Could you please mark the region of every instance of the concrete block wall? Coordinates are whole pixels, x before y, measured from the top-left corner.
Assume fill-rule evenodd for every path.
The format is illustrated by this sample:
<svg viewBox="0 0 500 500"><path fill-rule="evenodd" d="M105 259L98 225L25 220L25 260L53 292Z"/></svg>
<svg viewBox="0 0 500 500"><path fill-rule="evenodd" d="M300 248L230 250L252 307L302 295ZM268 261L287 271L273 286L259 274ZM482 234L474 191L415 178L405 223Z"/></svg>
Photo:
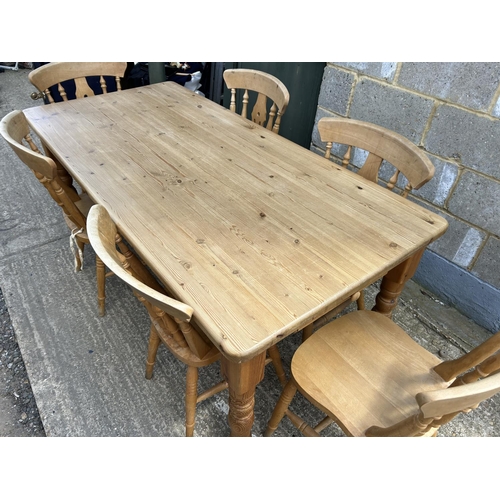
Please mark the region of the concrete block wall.
<svg viewBox="0 0 500 500"><path fill-rule="evenodd" d="M446 302L453 305L477 323L493 332L500 328L500 63L483 63L461 62L439 63L372 62L332 63L326 65L319 95L315 126L313 130L311 149L319 154L324 154L325 144L321 142L317 129L317 121L324 116L339 116L368 121L389 128L408 138L424 150L436 167L435 177L421 189L412 193L411 199L447 219L450 227L442 237L430 245L421 262L415 279ZM343 155L340 147L338 155Z"/></svg>

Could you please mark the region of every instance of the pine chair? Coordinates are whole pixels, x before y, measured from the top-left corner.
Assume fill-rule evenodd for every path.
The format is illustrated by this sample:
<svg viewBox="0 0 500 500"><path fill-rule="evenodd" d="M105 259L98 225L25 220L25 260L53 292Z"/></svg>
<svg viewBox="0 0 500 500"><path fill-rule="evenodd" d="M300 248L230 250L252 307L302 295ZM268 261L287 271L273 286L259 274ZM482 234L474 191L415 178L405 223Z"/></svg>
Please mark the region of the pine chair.
<svg viewBox="0 0 500 500"><path fill-rule="evenodd" d="M285 413L305 436L317 436L331 421L335 421L348 436L435 436L440 428L460 413L476 407L479 403L500 391L500 331L459 359L443 362L418 344L403 330L381 313L360 310L347 314L320 329L297 349L291 363L292 377L284 389L270 420L264 436L272 435ZM314 429L287 408L298 390L315 406L328 416Z"/></svg>
<svg viewBox="0 0 500 500"><path fill-rule="evenodd" d="M325 158L330 159L333 142L349 146L342 160L342 166L346 168L354 157L353 148L357 148L368 153L363 165L359 169L358 174L369 180L378 183L379 179L379 171L384 160L395 168L394 174L387 181L387 188L392 190L397 189L397 184L400 173L406 178L407 182L401 191L401 195L406 198L412 189L418 189L433 178L435 170L434 166L425 153L408 139L388 129L366 122L344 118L323 117L318 121L318 129L321 140L326 143ZM363 291L357 301L358 309L365 309Z"/></svg>
<svg viewBox="0 0 500 500"><path fill-rule="evenodd" d="M99 87L103 93L108 93L108 85L112 84L113 90L121 90L121 80L124 76L127 66L127 62L53 62L42 66L30 72L28 76L30 81L40 92L30 94L33 99L44 98L46 103L50 103L95 95L94 91L89 84L89 79L93 78L94 88Z"/></svg>
<svg viewBox="0 0 500 500"><path fill-rule="evenodd" d="M230 110L236 113L236 89L245 89L242 100L242 110L241 115L246 118L248 111L249 91L258 92L256 101L251 113L251 117L252 121L278 134L281 120L285 112L289 102L290 97L287 89L281 81L275 77L262 71L247 69L232 69L224 71L223 75L224 80L231 93ZM268 113L267 99L269 98L272 102Z"/></svg>
<svg viewBox="0 0 500 500"><path fill-rule="evenodd" d="M121 78L123 78L127 68L127 62L53 62L42 66L30 72L28 76L30 81L39 91L31 94L33 100L43 98L47 105L55 102L66 101L95 95L95 90L100 87L102 93L121 90ZM99 313L102 317L105 313L105 277L110 276L113 272L107 272L98 258L97 262L98 278ZM47 156L51 157L56 166L61 181L67 186L74 190L72 177L65 170L56 158L45 147ZM128 250L128 258L134 260L134 265L141 266L137 258ZM125 252L126 245L122 241L120 236L122 247ZM79 196L87 196L84 191Z"/></svg>
<svg viewBox="0 0 500 500"><path fill-rule="evenodd" d="M61 207L65 221L71 231L70 243L74 254L75 264L75 270L79 272L82 268L84 247L89 242L86 229L86 217L93 203L86 193L78 193L72 186L68 186L61 178L56 164L53 159L42 154L31 137L29 125L22 111L12 111L0 121L0 133L23 163L30 168L36 177L47 190L56 203ZM110 273L106 274L102 261L96 255L97 292L99 313L102 317L105 313L105 279ZM139 262L118 235L117 243L135 268L139 266Z"/></svg>
<svg viewBox="0 0 500 500"><path fill-rule="evenodd" d="M227 382L223 381L202 393L197 394L198 368L210 365L220 359L220 352L196 325L193 316L194 310L189 306L168 296L159 284L156 290L144 284L129 265L127 259L117 250L115 237L117 229L106 209L100 205L94 205L89 212L87 227L90 241L96 253L113 273L129 285L140 302L147 308L151 321L150 335L146 365L146 379L152 378L156 356L160 343L164 344L176 358L187 365L185 404L186 408L186 436L193 437L197 402L198 403L227 388ZM273 346L268 352L269 356L265 363L272 362L282 385L287 383L277 348Z"/></svg>

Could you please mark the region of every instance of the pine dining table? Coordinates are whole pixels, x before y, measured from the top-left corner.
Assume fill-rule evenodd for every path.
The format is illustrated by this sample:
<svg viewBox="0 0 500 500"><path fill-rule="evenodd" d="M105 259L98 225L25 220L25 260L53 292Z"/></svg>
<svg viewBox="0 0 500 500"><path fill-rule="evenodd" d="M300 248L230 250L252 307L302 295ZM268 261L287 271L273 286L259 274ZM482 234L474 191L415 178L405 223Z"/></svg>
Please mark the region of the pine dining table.
<svg viewBox="0 0 500 500"><path fill-rule="evenodd" d="M263 379L266 349L300 330L310 336L315 321L349 301L360 291L382 278L374 309L390 316L405 285L412 276L426 247L445 232L448 224L442 217L310 151L171 81L142 87L25 109L27 120L48 151L93 200L107 209L121 234L174 297L192 307L197 324L221 352L221 368L229 389L229 426L231 436L251 436L256 385Z"/></svg>

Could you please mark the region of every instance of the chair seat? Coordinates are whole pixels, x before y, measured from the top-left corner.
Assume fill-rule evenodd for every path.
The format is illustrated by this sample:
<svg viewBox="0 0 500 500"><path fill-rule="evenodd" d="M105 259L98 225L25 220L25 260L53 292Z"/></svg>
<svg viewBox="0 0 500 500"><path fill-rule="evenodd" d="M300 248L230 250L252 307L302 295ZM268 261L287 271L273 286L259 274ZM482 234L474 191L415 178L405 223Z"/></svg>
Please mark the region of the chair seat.
<svg viewBox="0 0 500 500"><path fill-rule="evenodd" d="M363 436L367 428L374 425L384 427L390 426L418 412L419 408L414 395L424 391L446 388L450 383L445 381L431 369L442 361L416 343L407 333L382 314L370 311L356 311L333 321L316 332L298 348L293 358L291 367L294 379L302 394L339 424L346 434L354 436Z"/></svg>

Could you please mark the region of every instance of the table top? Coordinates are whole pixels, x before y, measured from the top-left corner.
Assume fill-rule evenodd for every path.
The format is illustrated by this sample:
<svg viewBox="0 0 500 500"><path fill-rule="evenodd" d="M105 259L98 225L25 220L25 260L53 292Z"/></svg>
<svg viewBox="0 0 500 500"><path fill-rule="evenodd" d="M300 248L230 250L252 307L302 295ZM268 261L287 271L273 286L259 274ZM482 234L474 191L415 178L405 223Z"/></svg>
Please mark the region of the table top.
<svg viewBox="0 0 500 500"><path fill-rule="evenodd" d="M33 129L95 202L105 206L123 235L176 298L193 307L195 320L228 359L238 362L250 359L281 339L306 326L446 232L447 222L436 214L313 153L170 81L158 84L76 100L31 108L24 111Z"/></svg>

